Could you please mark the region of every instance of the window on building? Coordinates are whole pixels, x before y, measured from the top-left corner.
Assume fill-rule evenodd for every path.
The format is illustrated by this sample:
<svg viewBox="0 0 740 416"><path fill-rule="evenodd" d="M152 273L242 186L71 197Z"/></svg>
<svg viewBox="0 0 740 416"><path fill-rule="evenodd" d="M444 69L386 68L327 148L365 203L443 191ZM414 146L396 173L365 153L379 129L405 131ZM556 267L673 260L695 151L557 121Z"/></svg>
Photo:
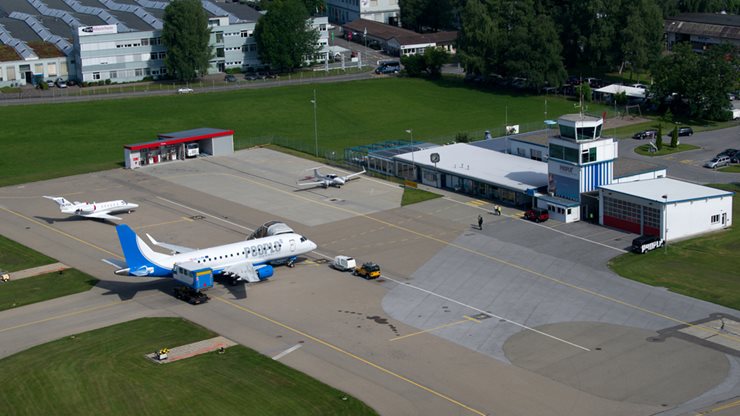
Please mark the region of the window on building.
<svg viewBox="0 0 740 416"><path fill-rule="evenodd" d="M110 76L108 76L112 79L117 79L118 77L117 71L110 71Z"/></svg>
<svg viewBox="0 0 740 416"><path fill-rule="evenodd" d="M3 81L3 71L1 66L0 69L0 81Z"/></svg>
<svg viewBox="0 0 740 416"><path fill-rule="evenodd" d="M576 140L590 140L594 138L595 127L583 127L581 128L577 128L576 131L577 132L577 136Z"/></svg>
<svg viewBox="0 0 740 416"><path fill-rule="evenodd" d="M571 212L571 208L568 208L567 210L567 214L570 215L572 211Z"/></svg>
<svg viewBox="0 0 740 416"><path fill-rule="evenodd" d="M143 39L141 39L141 45L146 46L150 45L149 44L149 39L147 38Z"/></svg>
<svg viewBox="0 0 740 416"><path fill-rule="evenodd" d="M596 147L588 149L583 149L582 152L582 163L596 162Z"/></svg>
<svg viewBox="0 0 740 416"><path fill-rule="evenodd" d="M35 74L44 74L43 64L35 64L34 68Z"/></svg>
<svg viewBox="0 0 740 416"><path fill-rule="evenodd" d="M575 139L575 128L567 125L560 124L559 127L560 132L560 136L564 137L565 138Z"/></svg>
<svg viewBox="0 0 740 416"><path fill-rule="evenodd" d="M158 59L160 60L164 60L166 56L166 52L159 52L158 55Z"/></svg>
<svg viewBox="0 0 740 416"><path fill-rule="evenodd" d="M154 52L150 54L150 60L157 60L158 58L157 59L158 54L155 52Z"/></svg>
<svg viewBox="0 0 740 416"><path fill-rule="evenodd" d="M216 43L223 43L223 32L216 32L215 35Z"/></svg>
<svg viewBox="0 0 740 416"><path fill-rule="evenodd" d="M135 76L139 77L143 76L143 70L141 68L137 68L136 70L135 68Z"/></svg>
<svg viewBox="0 0 740 416"><path fill-rule="evenodd" d="M549 157L576 163L579 161L578 150L574 148L571 148L555 144L550 144L549 149Z"/></svg>
<svg viewBox="0 0 740 416"><path fill-rule="evenodd" d="M92 74L93 80L99 80L101 79L100 74L99 72L93 72L93 76Z"/></svg>
<svg viewBox="0 0 740 416"><path fill-rule="evenodd" d="M216 51L216 57L223 58L224 56L224 48L217 48Z"/></svg>
<svg viewBox="0 0 740 416"><path fill-rule="evenodd" d="M48 76L53 77L57 76L57 67L56 63L49 63L47 66L47 68Z"/></svg>
<svg viewBox="0 0 740 416"><path fill-rule="evenodd" d="M711 223L714 224L719 223L720 219L720 215L718 214L716 215L712 215L711 218Z"/></svg>

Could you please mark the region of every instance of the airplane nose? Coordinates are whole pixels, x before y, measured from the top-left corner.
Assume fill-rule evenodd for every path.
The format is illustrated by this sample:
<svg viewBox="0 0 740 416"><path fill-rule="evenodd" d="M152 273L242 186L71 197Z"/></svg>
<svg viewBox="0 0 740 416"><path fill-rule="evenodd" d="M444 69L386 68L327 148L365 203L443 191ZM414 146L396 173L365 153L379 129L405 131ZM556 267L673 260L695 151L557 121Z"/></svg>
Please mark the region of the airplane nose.
<svg viewBox="0 0 740 416"><path fill-rule="evenodd" d="M312 251L316 249L318 247L317 244L312 241L313 240L308 240L307 243L308 246L310 251Z"/></svg>

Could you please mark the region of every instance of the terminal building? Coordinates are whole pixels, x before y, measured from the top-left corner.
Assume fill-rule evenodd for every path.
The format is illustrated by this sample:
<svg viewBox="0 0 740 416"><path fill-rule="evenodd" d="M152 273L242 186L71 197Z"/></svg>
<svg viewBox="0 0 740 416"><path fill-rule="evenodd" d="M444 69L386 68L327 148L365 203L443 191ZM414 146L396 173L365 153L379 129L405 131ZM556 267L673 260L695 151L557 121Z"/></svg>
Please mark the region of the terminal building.
<svg viewBox="0 0 740 416"><path fill-rule="evenodd" d="M438 146L430 143L388 142L377 145L355 147L345 152L345 159L364 166L369 170L392 175L427 185L522 208L537 207L548 210L551 219L564 222L586 220L640 234L659 235L670 241L728 227L732 224L732 193L668 178L666 168L636 159L619 159L618 140L602 136L604 118L585 114L563 115L553 124L558 128L479 141Z"/></svg>

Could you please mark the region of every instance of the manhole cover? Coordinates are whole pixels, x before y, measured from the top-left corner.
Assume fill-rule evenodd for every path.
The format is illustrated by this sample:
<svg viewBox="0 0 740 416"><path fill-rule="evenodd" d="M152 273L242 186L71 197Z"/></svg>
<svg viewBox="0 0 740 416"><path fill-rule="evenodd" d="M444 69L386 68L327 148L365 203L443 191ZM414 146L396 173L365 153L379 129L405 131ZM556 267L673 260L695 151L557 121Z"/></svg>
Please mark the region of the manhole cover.
<svg viewBox="0 0 740 416"><path fill-rule="evenodd" d="M483 313L479 313L479 314L471 316L473 318L477 320L482 320L486 319L491 318L491 316L487 314Z"/></svg>
<svg viewBox="0 0 740 416"><path fill-rule="evenodd" d="M191 220L204 220L205 218L205 216L201 215L195 215L190 217Z"/></svg>

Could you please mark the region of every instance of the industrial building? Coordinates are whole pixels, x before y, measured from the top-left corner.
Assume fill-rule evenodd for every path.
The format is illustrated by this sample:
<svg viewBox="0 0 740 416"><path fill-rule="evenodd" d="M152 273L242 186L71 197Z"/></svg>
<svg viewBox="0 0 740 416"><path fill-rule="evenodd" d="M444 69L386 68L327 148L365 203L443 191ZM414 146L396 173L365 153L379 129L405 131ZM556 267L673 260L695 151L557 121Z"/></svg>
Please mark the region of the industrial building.
<svg viewBox="0 0 740 416"><path fill-rule="evenodd" d="M342 30L346 39L362 42L375 43L385 52L394 56L405 56L417 54L423 54L426 48L439 47L443 48L450 54L456 54L455 44L459 33L455 31L441 31L422 34L392 25L365 19L358 19L342 24Z"/></svg>
<svg viewBox="0 0 740 416"><path fill-rule="evenodd" d="M740 16L731 14L695 13L683 13L665 20L665 31L668 49L672 49L673 45L679 42L690 42L694 51L701 52L714 45L728 43L740 49Z"/></svg>
<svg viewBox="0 0 740 416"><path fill-rule="evenodd" d="M0 5L8 17L0 17L0 56L6 57L0 61L0 86L20 86L40 80L53 80L59 78L90 82L127 82L143 80L148 77L155 79L167 74L164 62L167 51L161 40L165 2L138 0L134 3L120 3L109 0L101 0L93 6L73 0L0 0ZM202 5L206 12L211 33L210 44L214 51L209 70L211 74L232 68L244 69L262 66L253 34L257 22L262 14L247 6L234 3L219 3L203 0ZM324 16L311 17L311 26L319 32L317 47L325 48L328 43L328 18ZM49 55L49 48L58 50L58 55ZM316 61L320 57L306 57L306 61Z"/></svg>
<svg viewBox="0 0 740 416"><path fill-rule="evenodd" d="M398 0L326 0L327 9L329 20L333 23L343 24L357 19L361 19L383 23L393 26L400 26L400 8Z"/></svg>
<svg viewBox="0 0 740 416"><path fill-rule="evenodd" d="M124 160L126 169L133 169L145 166L185 159L189 157L196 157L201 155L220 156L233 154L234 150L233 137L235 131L209 128L200 128L191 130L169 133L159 134L157 140L148 142L126 145L124 147Z"/></svg>

